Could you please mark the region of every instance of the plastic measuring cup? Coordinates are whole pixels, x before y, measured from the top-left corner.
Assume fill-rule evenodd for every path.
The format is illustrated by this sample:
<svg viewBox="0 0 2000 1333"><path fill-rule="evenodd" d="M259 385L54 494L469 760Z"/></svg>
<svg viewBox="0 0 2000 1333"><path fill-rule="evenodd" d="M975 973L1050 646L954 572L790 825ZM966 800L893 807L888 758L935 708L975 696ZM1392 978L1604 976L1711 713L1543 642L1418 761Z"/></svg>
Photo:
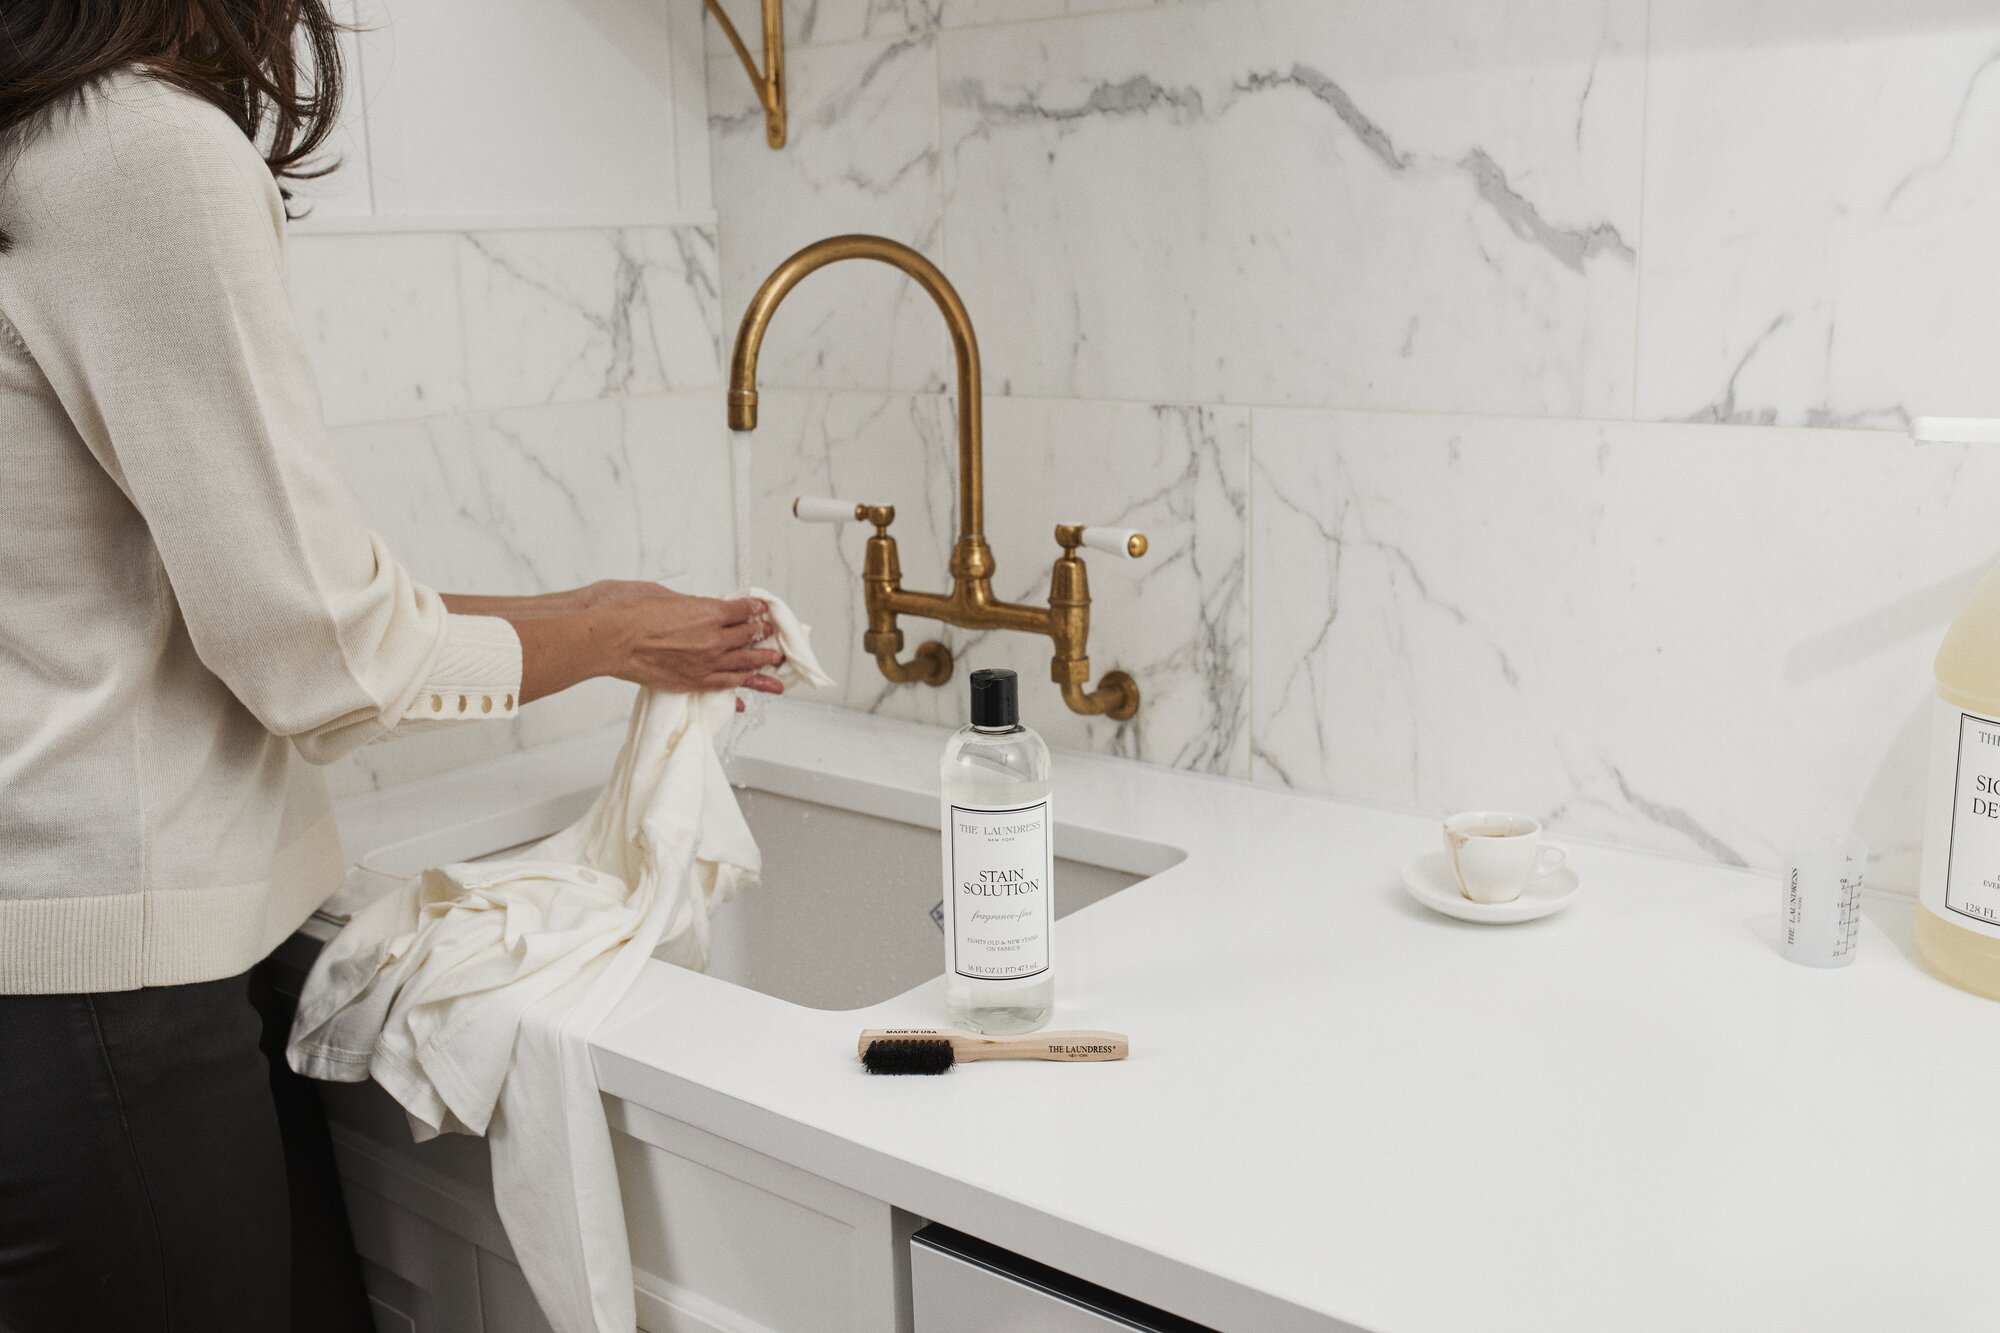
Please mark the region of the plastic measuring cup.
<svg viewBox="0 0 2000 1333"><path fill-rule="evenodd" d="M1852 963L1858 935L1867 846L1858 836L1812 836L1795 841L1789 850L1782 887L1780 949L1793 962L1816 967L1839 967Z"/></svg>

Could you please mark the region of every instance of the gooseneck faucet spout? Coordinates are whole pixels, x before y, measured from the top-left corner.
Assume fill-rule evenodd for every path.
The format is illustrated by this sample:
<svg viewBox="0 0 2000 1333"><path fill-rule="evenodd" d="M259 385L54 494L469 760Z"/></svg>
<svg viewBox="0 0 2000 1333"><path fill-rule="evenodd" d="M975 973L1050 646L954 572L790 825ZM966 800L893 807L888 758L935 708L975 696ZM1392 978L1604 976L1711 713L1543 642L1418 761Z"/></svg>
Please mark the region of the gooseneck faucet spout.
<svg viewBox="0 0 2000 1333"><path fill-rule="evenodd" d="M942 685L952 675L952 654L941 641L924 642L910 661L898 660L904 642L897 618L906 614L967 628L1017 630L1047 635L1055 645L1050 674L1072 711L1124 720L1134 716L1141 700L1138 684L1124 672L1110 671L1094 690L1086 688L1092 675L1087 650L1090 599L1080 545L1136 559L1147 551L1144 535L1062 524L1055 531L1061 554L1052 570L1050 605L1039 607L1005 602L993 594L994 558L984 533L981 369L976 335L966 307L945 275L919 252L898 242L871 235L842 235L809 245L778 265L754 295L741 320L731 360L728 419L731 430L754 431L758 423L757 365L765 332L779 305L804 278L829 264L850 259L871 259L904 272L931 296L946 323L956 362L959 513L950 566L954 586L948 595L904 590L895 542L888 531L894 517L893 507L801 498L793 504L796 517L821 521L867 520L876 528L867 545L863 577L868 626L863 642L888 680Z"/></svg>
<svg viewBox="0 0 2000 1333"><path fill-rule="evenodd" d="M947 327L955 358L958 389L958 452L960 487L959 534L983 537L983 453L981 365L976 335L969 314L954 287L938 268L915 249L883 237L857 234L831 237L800 250L775 269L753 297L742 319L732 357L728 414L731 430L755 431L758 418L757 366L765 331L779 306L802 279L826 265L850 259L869 259L892 266L912 278L936 303Z"/></svg>

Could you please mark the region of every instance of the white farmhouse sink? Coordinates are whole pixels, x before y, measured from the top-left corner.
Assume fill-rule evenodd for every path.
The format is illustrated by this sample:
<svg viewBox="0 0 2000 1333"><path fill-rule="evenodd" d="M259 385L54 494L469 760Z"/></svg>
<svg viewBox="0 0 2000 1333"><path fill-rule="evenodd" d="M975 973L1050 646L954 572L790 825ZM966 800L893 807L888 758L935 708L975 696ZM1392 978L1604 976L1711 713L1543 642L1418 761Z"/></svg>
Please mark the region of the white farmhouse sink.
<svg viewBox="0 0 2000 1333"><path fill-rule="evenodd" d="M709 976L807 1007L832 1010L861 1009L891 998L938 975L944 962L941 929L934 911L941 898L936 796L919 790L894 788L816 770L808 764L739 755L729 769L764 860L763 884L717 911ZM607 771L617 742L612 738L595 766L565 762L545 772L553 793L531 797L535 784L513 783L504 808L479 810L477 799L438 802L460 816L453 825L370 849L350 847L362 868L399 880L429 867L508 855L579 818L598 790L594 775ZM1182 860L1183 852L1169 846L1065 825L1058 819L1056 877L1057 917L1082 909ZM574 776L579 767L594 778L580 785Z"/></svg>
<svg viewBox="0 0 2000 1333"><path fill-rule="evenodd" d="M778 1026L829 1025L814 1049L847 1065L856 1022L820 1012L875 1007L934 980L943 969L942 936L931 914L941 886L935 761L944 733L780 700L728 767L763 855L763 882L717 912L711 967L700 977L660 963L646 969L638 988L663 982L691 989L704 1000L661 1022L676 1031L701 1031L748 1005ZM608 1099L634 1261L641 1329L876 1329L893 1327L911 1219L882 1203L694 1128ZM378 1085L321 1084L354 1237L372 1298L398 1327L546 1333L494 1204L485 1141L451 1134L413 1143L403 1110ZM623 727L507 755L428 780L340 801L336 811L347 858L367 873L352 889L390 888L428 867L506 855L571 823L587 808L615 759ZM1064 756L1056 757L1058 915L1073 914L1185 859L1174 846L1062 822ZM318 917L283 948L281 984L297 987L335 923ZM1097 765L1076 780L1115 785L1127 780L1126 769Z"/></svg>

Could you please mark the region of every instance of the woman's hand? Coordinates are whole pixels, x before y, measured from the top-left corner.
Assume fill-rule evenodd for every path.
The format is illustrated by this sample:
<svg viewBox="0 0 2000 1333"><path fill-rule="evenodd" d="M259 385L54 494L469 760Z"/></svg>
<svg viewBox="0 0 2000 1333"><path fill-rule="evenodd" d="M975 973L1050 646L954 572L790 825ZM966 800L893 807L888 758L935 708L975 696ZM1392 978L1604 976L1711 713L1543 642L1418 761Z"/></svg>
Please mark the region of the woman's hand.
<svg viewBox="0 0 2000 1333"><path fill-rule="evenodd" d="M605 581L577 589L534 597L493 598L445 594L447 608L458 614L495 615L510 621L520 639L524 658L520 701L531 702L596 676L612 676L645 686L678 692L746 688L772 694L783 693L783 683L764 672L783 663L778 650L750 646L773 633L766 605L754 599L724 600L680 594L653 582Z"/></svg>
<svg viewBox="0 0 2000 1333"><path fill-rule="evenodd" d="M783 654L776 649L751 646L773 634L766 604L756 599L723 600L680 594L652 582L609 582L585 588L589 614L609 624L613 651L607 674L645 686L677 692L746 688L775 695L784 692L781 682L763 671L783 664Z"/></svg>

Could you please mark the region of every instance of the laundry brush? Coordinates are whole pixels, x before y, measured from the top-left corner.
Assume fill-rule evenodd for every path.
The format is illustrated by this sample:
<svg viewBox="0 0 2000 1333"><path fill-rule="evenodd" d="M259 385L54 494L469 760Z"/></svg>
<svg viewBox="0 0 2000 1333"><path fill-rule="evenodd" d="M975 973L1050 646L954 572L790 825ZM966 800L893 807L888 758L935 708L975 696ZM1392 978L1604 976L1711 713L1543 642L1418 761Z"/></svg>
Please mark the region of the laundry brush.
<svg viewBox="0 0 2000 1333"><path fill-rule="evenodd" d="M1129 1053L1129 1039L1123 1034L1094 1030L1043 1032L1014 1036L989 1036L936 1028L863 1030L857 1045L859 1057L869 1072L879 1074L942 1074L959 1062L1004 1059L1025 1059L1068 1062L1123 1060Z"/></svg>

